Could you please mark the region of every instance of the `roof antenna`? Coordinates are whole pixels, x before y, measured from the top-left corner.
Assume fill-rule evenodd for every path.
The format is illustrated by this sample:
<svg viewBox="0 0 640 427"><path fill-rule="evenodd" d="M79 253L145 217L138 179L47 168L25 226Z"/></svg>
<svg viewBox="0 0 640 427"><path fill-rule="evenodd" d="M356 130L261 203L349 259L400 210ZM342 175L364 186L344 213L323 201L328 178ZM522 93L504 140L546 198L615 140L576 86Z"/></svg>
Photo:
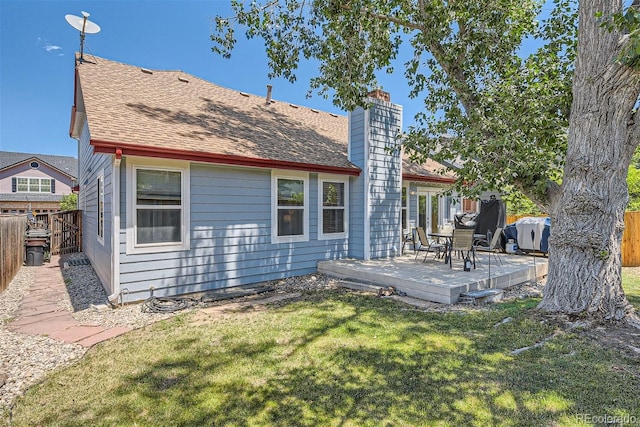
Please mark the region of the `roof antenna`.
<svg viewBox="0 0 640 427"><path fill-rule="evenodd" d="M96 24L92 22L87 19L90 15L89 13L82 11L82 17L77 16L69 14L65 15L65 19L71 26L80 31L80 57L77 61L81 63L84 62L83 54L85 34L94 34L100 32L100 27Z"/></svg>

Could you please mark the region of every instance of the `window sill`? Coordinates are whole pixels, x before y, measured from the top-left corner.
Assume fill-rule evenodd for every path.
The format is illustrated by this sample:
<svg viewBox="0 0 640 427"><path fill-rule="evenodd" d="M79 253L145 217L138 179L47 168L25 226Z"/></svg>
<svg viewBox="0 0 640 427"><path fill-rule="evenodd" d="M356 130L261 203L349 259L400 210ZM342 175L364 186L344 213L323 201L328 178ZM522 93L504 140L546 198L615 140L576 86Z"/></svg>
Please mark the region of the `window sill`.
<svg viewBox="0 0 640 427"><path fill-rule="evenodd" d="M190 248L188 244L166 244L164 245L147 245L141 246L127 247L126 254L149 254L156 253L171 252L188 251Z"/></svg>

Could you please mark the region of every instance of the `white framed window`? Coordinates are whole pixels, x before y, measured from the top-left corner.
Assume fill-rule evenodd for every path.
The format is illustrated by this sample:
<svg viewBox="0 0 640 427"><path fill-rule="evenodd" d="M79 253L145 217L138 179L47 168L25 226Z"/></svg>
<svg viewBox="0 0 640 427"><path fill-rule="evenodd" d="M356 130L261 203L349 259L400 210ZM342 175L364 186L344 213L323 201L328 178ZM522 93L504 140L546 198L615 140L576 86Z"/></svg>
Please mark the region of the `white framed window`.
<svg viewBox="0 0 640 427"><path fill-rule="evenodd" d="M308 173L304 173L277 171L272 171L272 243L300 242L309 240L309 180Z"/></svg>
<svg viewBox="0 0 640 427"><path fill-rule="evenodd" d="M319 240L346 238L348 234L348 222L349 214L348 210L349 200L349 181L347 177L337 176L328 176L320 175L318 183L319 219Z"/></svg>
<svg viewBox="0 0 640 427"><path fill-rule="evenodd" d="M97 194L98 198L97 211L97 237L99 242L104 245L104 175L102 171L97 178Z"/></svg>
<svg viewBox="0 0 640 427"><path fill-rule="evenodd" d="M44 193L52 193L52 179L48 178L17 177L17 186L16 188L17 192Z"/></svg>
<svg viewBox="0 0 640 427"><path fill-rule="evenodd" d="M407 233L411 231L409 225L409 209L408 211L409 203L409 188L403 185L401 195L401 224L403 232Z"/></svg>
<svg viewBox="0 0 640 427"><path fill-rule="evenodd" d="M190 249L190 215L189 211L190 201L190 167L188 162L139 159L129 159L127 166L127 253L147 253L186 250Z"/></svg>

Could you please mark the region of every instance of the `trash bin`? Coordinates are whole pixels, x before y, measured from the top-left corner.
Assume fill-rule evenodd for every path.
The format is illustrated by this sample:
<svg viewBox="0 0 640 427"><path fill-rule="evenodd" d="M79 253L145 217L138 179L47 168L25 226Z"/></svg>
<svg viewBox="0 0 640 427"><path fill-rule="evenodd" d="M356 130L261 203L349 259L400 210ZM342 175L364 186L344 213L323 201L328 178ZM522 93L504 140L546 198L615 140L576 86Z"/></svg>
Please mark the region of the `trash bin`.
<svg viewBox="0 0 640 427"><path fill-rule="evenodd" d="M44 245L33 245L31 246L26 246L26 266L39 266L43 265L44 253Z"/></svg>

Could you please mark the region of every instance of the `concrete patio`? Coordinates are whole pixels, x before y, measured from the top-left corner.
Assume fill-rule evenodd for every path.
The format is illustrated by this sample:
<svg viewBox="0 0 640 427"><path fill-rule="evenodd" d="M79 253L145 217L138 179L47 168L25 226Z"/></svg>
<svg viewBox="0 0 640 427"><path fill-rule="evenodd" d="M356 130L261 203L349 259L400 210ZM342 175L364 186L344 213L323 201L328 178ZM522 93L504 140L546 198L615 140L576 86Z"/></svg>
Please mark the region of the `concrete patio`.
<svg viewBox="0 0 640 427"><path fill-rule="evenodd" d="M416 260L414 253L409 253L395 258L371 260L367 261L352 259L318 262L318 271L329 276L340 278L347 282L352 282L356 288L360 284L368 284L382 287L393 286L400 292L405 292L407 296L440 303L451 304L457 302L461 293L485 289L502 289L544 277L548 270L548 259L543 256L500 254L501 264L491 255L490 275L489 274L489 253L477 253L477 268L468 272L464 271L462 260L454 258L452 269L440 259L435 259L431 253L426 262L422 262L425 254L420 254Z"/></svg>

